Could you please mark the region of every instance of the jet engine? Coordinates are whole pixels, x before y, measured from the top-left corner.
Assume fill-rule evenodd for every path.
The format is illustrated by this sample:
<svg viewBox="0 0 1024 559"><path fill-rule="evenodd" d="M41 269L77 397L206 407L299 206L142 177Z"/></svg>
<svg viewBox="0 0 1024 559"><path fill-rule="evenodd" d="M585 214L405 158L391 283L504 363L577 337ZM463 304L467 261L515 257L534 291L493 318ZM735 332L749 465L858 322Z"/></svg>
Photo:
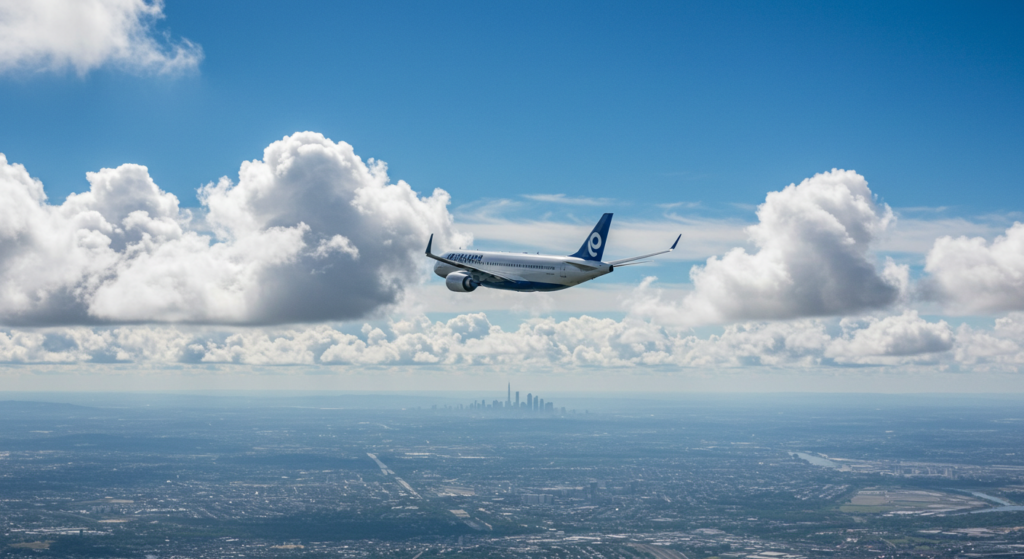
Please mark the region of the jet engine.
<svg viewBox="0 0 1024 559"><path fill-rule="evenodd" d="M462 271L457 271L449 274L445 277L445 282L448 289L455 292L473 292L480 284L472 278L469 273Z"/></svg>

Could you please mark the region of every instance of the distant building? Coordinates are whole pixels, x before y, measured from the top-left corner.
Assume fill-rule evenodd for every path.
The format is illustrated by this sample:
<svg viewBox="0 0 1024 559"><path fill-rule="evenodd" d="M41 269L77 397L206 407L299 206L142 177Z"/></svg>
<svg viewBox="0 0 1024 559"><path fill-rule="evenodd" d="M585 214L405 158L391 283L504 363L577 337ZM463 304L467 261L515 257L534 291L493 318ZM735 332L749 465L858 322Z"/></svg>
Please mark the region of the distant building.
<svg viewBox="0 0 1024 559"><path fill-rule="evenodd" d="M519 391L516 391L515 396L515 408L519 408L520 406L520 395Z"/></svg>

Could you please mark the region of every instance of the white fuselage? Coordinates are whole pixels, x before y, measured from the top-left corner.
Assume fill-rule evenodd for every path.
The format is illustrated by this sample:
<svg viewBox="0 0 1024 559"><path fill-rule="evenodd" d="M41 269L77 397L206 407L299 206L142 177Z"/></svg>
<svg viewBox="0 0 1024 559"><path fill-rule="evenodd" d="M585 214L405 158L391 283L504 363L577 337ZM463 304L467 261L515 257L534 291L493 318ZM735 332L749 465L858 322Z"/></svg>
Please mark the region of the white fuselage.
<svg viewBox="0 0 1024 559"><path fill-rule="evenodd" d="M614 267L606 263L569 256L560 256L518 253L474 251L453 251L443 255L443 258L457 262L469 264L478 269L509 279L500 281L481 277L478 281L479 285L492 288L520 291L553 291L568 288L612 272ZM464 270L440 261L434 265L434 273L445 279L451 273Z"/></svg>

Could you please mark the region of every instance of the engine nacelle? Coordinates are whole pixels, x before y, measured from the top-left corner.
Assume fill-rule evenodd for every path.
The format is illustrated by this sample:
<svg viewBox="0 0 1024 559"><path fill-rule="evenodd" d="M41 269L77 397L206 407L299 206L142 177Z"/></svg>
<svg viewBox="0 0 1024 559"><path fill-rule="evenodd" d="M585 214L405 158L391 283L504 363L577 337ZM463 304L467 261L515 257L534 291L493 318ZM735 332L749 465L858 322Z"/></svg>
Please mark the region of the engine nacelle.
<svg viewBox="0 0 1024 559"><path fill-rule="evenodd" d="M480 285L470 275L470 274L464 271L456 271L447 275L445 279L446 285L449 290L455 292L472 292Z"/></svg>

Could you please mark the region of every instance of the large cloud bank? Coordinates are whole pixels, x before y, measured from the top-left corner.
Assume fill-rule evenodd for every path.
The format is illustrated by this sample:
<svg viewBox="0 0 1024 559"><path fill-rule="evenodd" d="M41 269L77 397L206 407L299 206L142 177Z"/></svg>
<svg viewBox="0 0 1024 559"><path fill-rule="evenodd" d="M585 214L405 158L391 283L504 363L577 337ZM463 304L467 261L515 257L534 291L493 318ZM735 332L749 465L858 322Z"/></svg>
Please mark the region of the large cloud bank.
<svg viewBox="0 0 1024 559"><path fill-rule="evenodd" d="M835 321L810 319L782 322L746 322L727 326L720 334L703 337L671 331L650 322L627 319L620 321L583 316L560 321L548 318L527 320L511 331L491 323L484 313L463 314L446 321L432 321L422 316L391 322L384 328L364 325L360 331L343 332L329 325L223 330L204 328L191 330L172 326L125 326L110 328L70 327L0 331L0 362L29 363L131 363L137 366L296 366L332 369L390 367L536 371L603 368L618 369L654 368L699 370L769 368L786 370L869 366L884 369L1016 371L1024 361L1024 314L1015 313L997 320L992 330L976 330L964 325L954 330L944 321L927 321L912 310L895 315Z"/></svg>
<svg viewBox="0 0 1024 559"><path fill-rule="evenodd" d="M185 39L175 44L166 44L157 39L152 27L155 22L164 17L162 0L129 0L0 0L0 72L15 70L38 71L61 71L72 68L80 75L107 64L131 70L161 73L173 73L196 68L203 56L201 47Z"/></svg>
<svg viewBox="0 0 1024 559"><path fill-rule="evenodd" d="M893 212L886 204L877 204L864 178L855 172L834 169L767 195L766 200L757 210L758 222L747 229L750 240L758 248L753 254L742 248L734 248L723 256L709 258L704 266L696 266L690 271L694 289L682 302L638 298L632 302L635 314L659 317L662 322L686 325L728 322L753 319L788 319L803 317L843 315L887 307L898 301L908 285L908 269L888 261L880 270L874 261L870 249L894 221Z"/></svg>
<svg viewBox="0 0 1024 559"><path fill-rule="evenodd" d="M403 180L391 185L383 161L364 162L346 142L335 143L317 133L297 133L265 148L264 159L242 163L237 184L225 178L200 190L204 213L199 218L179 208L177 197L158 188L143 166L129 164L88 174L90 191L69 196L61 206L48 204L42 185L22 165L10 164L0 153L0 323L30 325L79 323L168 322L255 324L355 319L398 301L406 284L420 281L423 246L430 232L438 235L438 244L466 244L469 239L454 231L447 192L436 190L430 197L420 197Z"/></svg>
<svg viewBox="0 0 1024 559"><path fill-rule="evenodd" d="M964 314L993 313L1024 309L1024 224L1016 223L990 243L980 237L957 237L945 236L937 240L927 256L925 270L931 275L923 282L922 289L926 297L942 302L951 311Z"/></svg>

